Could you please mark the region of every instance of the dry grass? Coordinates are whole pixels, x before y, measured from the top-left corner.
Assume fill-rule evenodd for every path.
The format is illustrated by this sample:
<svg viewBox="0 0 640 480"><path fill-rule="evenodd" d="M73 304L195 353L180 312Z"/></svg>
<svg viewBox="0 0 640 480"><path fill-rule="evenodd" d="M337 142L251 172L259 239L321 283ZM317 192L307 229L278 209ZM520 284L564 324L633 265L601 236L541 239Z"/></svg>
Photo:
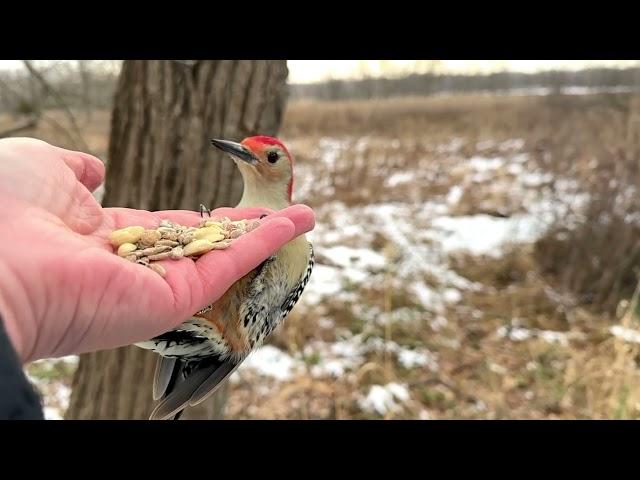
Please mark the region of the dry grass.
<svg viewBox="0 0 640 480"><path fill-rule="evenodd" d="M504 166L483 180L472 181L468 158L506 155L500 144L515 138L523 140L519 150L528 156L527 168L536 168L551 174L551 180L532 187L526 195L562 195L559 179L570 179L592 199L574 227L561 215L549 234L535 244L515 245L499 257L462 253L440 254L452 271L483 288L464 291L461 299L436 310L417 301L408 281L399 281L402 255L394 239L375 231L342 235L340 244L355 248L363 246L387 258L383 269L370 272L374 282L343 283L341 289L354 295L296 307L270 344L304 362L304 368L282 382L248 369L235 378L229 393L229 418L640 418L639 346L612 336L609 330L615 324L638 328L634 304L616 317L620 300L631 296L636 282L635 269L638 265L637 230L624 216L638 211L633 200L619 205L620 192L637 182L634 164L624 154L627 96L601 95L563 97L498 97L461 95L454 97L398 99L375 102L297 102L288 106L281 136L294 152L300 179L297 199L317 208L319 225L334 227L334 204L354 209L373 204L394 204L415 212L414 224L417 237L429 229L429 218L420 215L420 205L444 199L456 185L462 188L460 199L448 213L453 216L487 214L493 217L510 217L527 211L529 198L511 187L517 175ZM380 340L382 347L369 349L356 364L334 377L314 374L322 355L306 348L314 342L335 343L345 339ZM363 408L362 399L373 385L406 384L410 396L398 408L379 415ZM427 349L437 359L437 367L406 367L387 346L392 343L406 349ZM96 113L86 135L93 150L102 156L106 151L108 114ZM411 281L420 281L436 291L444 288L439 274L426 268ZM64 145L66 141L55 128L47 127L30 134ZM404 172L413 175L406 183L391 185L386 181L392 174ZM319 249L319 264L333 265L336 260ZM340 153L327 164L329 149ZM420 244L428 248L432 239L420 237ZM458 141L456 149L441 147ZM605 214L615 212L608 221L602 221ZM409 319L391 320L401 313Z"/></svg>

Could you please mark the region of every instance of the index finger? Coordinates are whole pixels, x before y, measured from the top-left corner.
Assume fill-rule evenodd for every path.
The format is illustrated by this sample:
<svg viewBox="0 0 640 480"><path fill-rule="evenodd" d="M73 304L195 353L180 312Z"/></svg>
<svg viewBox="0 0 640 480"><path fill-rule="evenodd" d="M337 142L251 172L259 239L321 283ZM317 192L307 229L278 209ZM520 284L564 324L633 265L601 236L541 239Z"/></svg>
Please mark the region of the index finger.
<svg viewBox="0 0 640 480"><path fill-rule="evenodd" d="M67 166L71 169L78 180L81 183L92 193L103 183L105 174L105 168L104 163L97 158L87 153L72 151L56 147L60 153L60 157Z"/></svg>

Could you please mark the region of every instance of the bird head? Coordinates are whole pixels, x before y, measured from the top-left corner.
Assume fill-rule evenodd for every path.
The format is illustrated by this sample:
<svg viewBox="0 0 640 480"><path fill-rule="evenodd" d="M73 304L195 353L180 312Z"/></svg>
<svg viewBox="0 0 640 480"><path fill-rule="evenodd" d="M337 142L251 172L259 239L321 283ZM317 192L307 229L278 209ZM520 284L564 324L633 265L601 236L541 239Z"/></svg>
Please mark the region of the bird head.
<svg viewBox="0 0 640 480"><path fill-rule="evenodd" d="M238 143L232 141L215 139L211 140L213 145L231 156L241 172L244 183L244 189L243 198L240 204L244 206L262 206L277 209L283 208L291 204L293 183L293 160L288 150L282 142L276 138L265 136L251 136Z"/></svg>

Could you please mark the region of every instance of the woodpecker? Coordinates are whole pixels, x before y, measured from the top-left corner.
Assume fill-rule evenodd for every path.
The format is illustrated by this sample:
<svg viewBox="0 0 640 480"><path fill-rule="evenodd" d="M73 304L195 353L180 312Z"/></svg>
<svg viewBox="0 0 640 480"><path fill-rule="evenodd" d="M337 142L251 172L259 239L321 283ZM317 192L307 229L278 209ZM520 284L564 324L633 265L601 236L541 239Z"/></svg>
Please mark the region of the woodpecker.
<svg viewBox="0 0 640 480"><path fill-rule="evenodd" d="M193 315L173 330L136 345L159 354L154 377L153 398L159 401L149 419L178 419L187 407L199 404L215 392L239 366L250 353L259 347L282 322L297 302L308 282L314 265L314 246L302 235L288 243L254 270L239 280L217 301ZM252 136L239 143L226 140L212 140L212 145L229 155L240 170L244 185L243 195L237 207L258 207L280 210L291 204L293 183L293 159L285 145L278 139L266 136Z"/></svg>

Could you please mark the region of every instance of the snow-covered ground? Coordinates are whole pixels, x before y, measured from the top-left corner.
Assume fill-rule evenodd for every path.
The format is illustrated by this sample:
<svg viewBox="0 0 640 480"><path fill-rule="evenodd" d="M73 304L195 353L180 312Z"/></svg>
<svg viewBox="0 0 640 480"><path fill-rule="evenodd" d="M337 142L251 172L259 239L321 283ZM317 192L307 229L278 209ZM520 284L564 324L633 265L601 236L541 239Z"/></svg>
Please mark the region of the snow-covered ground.
<svg viewBox="0 0 640 480"><path fill-rule="evenodd" d="M446 193L418 202L404 201L379 202L348 206L335 198L316 208L317 228L308 236L315 246L318 262L298 308L305 312L327 303L341 302L352 307L370 326L396 322L424 321L424 315L410 308L387 311L358 304L360 292L386 285L403 286L428 315L430 327L436 330L447 325L447 306L460 302L468 292L486 288L461 276L450 267L450 256L462 252L477 256L500 257L508 245L533 242L543 234L557 215L567 213L567 205L583 205L586 199L571 181L558 182L554 190L544 188L552 179L548 174L537 169L530 160L522 139L513 139L503 142L484 141L476 145L477 154L465 159L460 153L465 141L454 139L445 144L431 146L432 150L454 159L451 169L465 173ZM425 348L407 348L395 342L369 336L366 324L362 334L343 332L335 342L316 341L305 345L301 352L291 355L270 346L255 354L237 373L240 378L249 371L280 381L290 381L298 375L309 375L315 378L340 378L363 367L372 352L387 352L404 368L438 372L438 354ZM518 212L503 216L480 213L460 215L455 212L465 193L480 186L505 189L512 201L521 205ZM386 385L373 385L359 396L358 404L363 411L383 416L400 410L402 405L410 400L410 388L393 382ZM370 146L367 139L354 140L325 138L318 142L318 155L321 165L330 170L339 170L342 154L349 150L362 151ZM409 199L411 187L434 180L433 169L420 168L420 160L412 162L412 169L396 169L380 183L389 189L407 189ZM318 166L298 165L299 185L298 201L302 202L326 191L328 179L317 177ZM498 330L498 337L519 341L529 338L564 344L573 337L569 333L515 328ZM385 248L374 243L381 238L388 240ZM309 368L304 361L314 357L314 364ZM325 318L323 322L331 328L334 321ZM392 157L395 144L387 142ZM419 418L429 418L428 412L422 411ZM492 151L484 157L482 151Z"/></svg>
<svg viewBox="0 0 640 480"><path fill-rule="evenodd" d="M553 199L539 186L550 180L549 175L528 165L528 154L522 151L524 143L520 138L500 143L485 141L476 146L477 150L496 149L504 154L500 156L486 156L475 155L468 159L460 158L455 167L464 171L463 180L452 185L446 194L417 203L393 202L377 203L348 207L339 201L330 201L315 210L320 221L310 235L319 257L328 260L327 265L320 261L301 300L302 304L317 304L329 298L352 297L352 290L340 287L347 282L361 286L367 283L374 284L384 281L389 270L393 273L392 282L411 282L417 300L429 309L460 299L461 291L480 287L454 273L448 266L448 254L464 251L474 255L500 256L505 246L517 243L530 243L539 238L557 215L565 212L566 203L584 202L585 198L575 191L575 186L565 181L565 188L556 188ZM465 191L487 183L507 189L515 201L521 204L526 211L503 217L484 214L458 215L454 213ZM319 142L322 161L327 167L335 167L339 153L358 145L344 140L324 139ZM409 178L412 182L429 181L432 172L414 168L421 162L413 162L413 170L398 170L388 176L387 183L396 188ZM310 169L299 168L307 196L311 199L318 188ZM435 146L434 150L455 156L464 144L459 138L449 143ZM394 251L386 253L394 258L385 258L385 253L370 246L376 237L386 238ZM422 277L428 271L441 282L437 289L424 284Z"/></svg>

